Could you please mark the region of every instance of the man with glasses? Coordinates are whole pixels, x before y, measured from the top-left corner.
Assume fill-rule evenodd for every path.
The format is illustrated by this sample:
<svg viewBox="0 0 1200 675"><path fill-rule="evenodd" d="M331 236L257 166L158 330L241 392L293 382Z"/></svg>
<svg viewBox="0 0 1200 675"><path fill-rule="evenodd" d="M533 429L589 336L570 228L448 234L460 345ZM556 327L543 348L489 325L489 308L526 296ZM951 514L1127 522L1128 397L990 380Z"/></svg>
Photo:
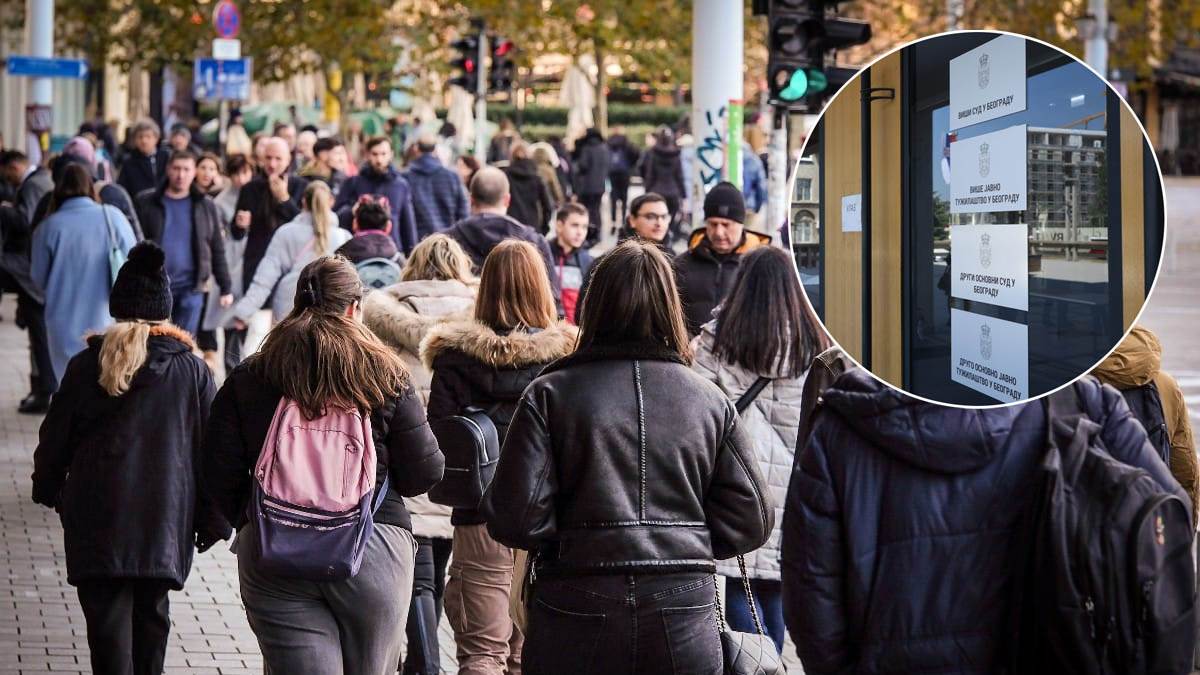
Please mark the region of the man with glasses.
<svg viewBox="0 0 1200 675"><path fill-rule="evenodd" d="M618 242L633 237L657 244L669 260L675 258L675 252L671 247L668 240L671 221L671 215L666 198L656 192L647 192L637 197L630 203L626 221L626 226L620 234ZM590 271L595 269L604 258L602 254L593 263L584 277L575 306L581 308L590 284Z"/></svg>

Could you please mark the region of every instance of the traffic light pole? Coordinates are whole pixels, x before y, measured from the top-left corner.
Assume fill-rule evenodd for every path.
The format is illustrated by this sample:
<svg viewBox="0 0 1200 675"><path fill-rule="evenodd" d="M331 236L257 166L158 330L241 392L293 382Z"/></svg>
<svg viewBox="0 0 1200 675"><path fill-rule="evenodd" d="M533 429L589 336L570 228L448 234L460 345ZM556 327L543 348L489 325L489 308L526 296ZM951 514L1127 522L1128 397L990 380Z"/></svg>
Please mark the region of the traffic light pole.
<svg viewBox="0 0 1200 675"><path fill-rule="evenodd" d="M768 144L768 191L766 232L773 234L780 228L788 226L788 203L789 169L787 159L787 126L788 110L786 106L775 105L771 108L772 128Z"/></svg>
<svg viewBox="0 0 1200 675"><path fill-rule="evenodd" d="M481 165L486 164L487 148L486 110L487 106L486 96L488 89L488 69L487 58L489 51L487 36L482 21L477 24L478 34L477 79L475 97L475 142L474 155Z"/></svg>

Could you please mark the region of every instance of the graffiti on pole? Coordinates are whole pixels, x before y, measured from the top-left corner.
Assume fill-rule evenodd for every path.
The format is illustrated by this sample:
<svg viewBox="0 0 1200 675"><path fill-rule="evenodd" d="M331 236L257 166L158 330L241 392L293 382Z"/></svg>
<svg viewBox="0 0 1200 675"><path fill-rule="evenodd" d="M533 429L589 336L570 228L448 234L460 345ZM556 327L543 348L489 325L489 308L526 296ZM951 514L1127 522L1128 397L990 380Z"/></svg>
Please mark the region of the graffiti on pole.
<svg viewBox="0 0 1200 675"><path fill-rule="evenodd" d="M705 112L706 137L698 140L697 155L700 164L699 172L702 194L721 180L725 156L726 142L723 127L725 118L727 114L727 107L722 105L716 111L710 110Z"/></svg>

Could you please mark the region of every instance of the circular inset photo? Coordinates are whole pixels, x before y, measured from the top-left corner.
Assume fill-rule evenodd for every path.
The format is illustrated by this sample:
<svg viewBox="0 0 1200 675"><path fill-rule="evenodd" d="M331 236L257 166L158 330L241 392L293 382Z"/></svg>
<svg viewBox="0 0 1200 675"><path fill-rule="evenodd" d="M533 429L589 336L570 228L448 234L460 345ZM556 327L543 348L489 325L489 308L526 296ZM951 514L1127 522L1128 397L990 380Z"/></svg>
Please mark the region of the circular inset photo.
<svg viewBox="0 0 1200 675"><path fill-rule="evenodd" d="M1141 311L1157 275L1164 237L1164 197L1157 161L1142 126L1122 97L1076 57L1038 40L996 30L945 33L911 43L880 58L853 78L829 103L812 131L794 173L790 225L796 263L808 298L831 336L848 354L882 380L924 400L959 406L990 406L1028 400L1060 388L1092 370L1121 340Z"/></svg>

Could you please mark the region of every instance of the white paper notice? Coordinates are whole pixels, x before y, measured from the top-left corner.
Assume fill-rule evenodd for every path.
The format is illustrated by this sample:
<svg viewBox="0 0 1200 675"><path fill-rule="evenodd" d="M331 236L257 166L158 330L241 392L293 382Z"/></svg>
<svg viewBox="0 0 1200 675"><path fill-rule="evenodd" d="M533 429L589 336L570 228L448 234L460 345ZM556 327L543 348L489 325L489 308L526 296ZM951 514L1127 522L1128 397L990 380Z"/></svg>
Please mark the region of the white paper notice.
<svg viewBox="0 0 1200 675"><path fill-rule="evenodd" d="M1011 127L971 138L957 140L950 145L951 159L951 213L971 213L1025 210L1027 197L1027 137L1026 124Z"/></svg>
<svg viewBox="0 0 1200 675"><path fill-rule="evenodd" d="M952 277L951 290L953 297L999 305L1024 311L1028 311L1028 228L1027 224L975 224L971 225L954 225L950 227Z"/></svg>
<svg viewBox="0 0 1200 675"><path fill-rule="evenodd" d="M951 308L951 379L957 382L1003 402L1011 402L1028 398L1028 329L1026 325Z"/></svg>
<svg viewBox="0 0 1200 675"><path fill-rule="evenodd" d="M951 60L949 68L950 82L950 129L952 130L1026 110L1026 64L1025 39L1004 34Z"/></svg>
<svg viewBox="0 0 1200 675"><path fill-rule="evenodd" d="M862 232L861 209L861 194L855 194L853 195L847 195L842 197L841 223L843 232Z"/></svg>

